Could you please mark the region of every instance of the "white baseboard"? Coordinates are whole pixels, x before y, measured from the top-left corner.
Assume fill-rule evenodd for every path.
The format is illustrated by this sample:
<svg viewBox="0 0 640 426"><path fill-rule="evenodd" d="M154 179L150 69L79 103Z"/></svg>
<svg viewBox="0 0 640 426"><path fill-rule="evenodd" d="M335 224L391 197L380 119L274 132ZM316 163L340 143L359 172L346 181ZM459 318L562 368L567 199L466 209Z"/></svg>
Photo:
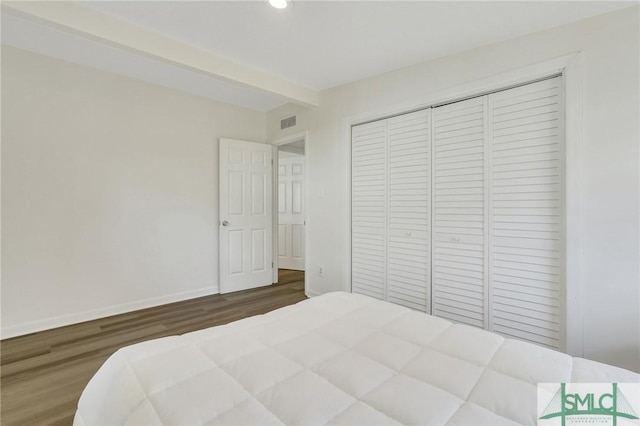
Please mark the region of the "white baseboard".
<svg viewBox="0 0 640 426"><path fill-rule="evenodd" d="M167 304L219 293L219 289L208 287L200 289L142 300L71 314L10 326L2 327L0 334L1 339L5 339L24 335L50 329L79 323L138 310Z"/></svg>
<svg viewBox="0 0 640 426"><path fill-rule="evenodd" d="M314 291L308 290L310 289L305 289L305 295L310 298L321 295L322 293Z"/></svg>

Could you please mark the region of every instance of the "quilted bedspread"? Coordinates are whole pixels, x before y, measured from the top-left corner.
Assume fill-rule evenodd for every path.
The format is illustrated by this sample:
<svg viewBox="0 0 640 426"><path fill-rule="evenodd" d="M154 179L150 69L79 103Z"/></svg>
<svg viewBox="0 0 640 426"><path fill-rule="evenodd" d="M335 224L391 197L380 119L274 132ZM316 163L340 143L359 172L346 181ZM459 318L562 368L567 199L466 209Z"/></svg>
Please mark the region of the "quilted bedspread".
<svg viewBox="0 0 640 426"><path fill-rule="evenodd" d="M90 381L80 398L74 425L157 424L199 425L204 424L338 424L361 425L377 424L466 425L536 424L537 382L639 382L640 376L629 371L568 355L471 327L460 325L386 302L359 295L338 292L324 295L263 315L183 335L153 340L123 348L110 357Z"/></svg>

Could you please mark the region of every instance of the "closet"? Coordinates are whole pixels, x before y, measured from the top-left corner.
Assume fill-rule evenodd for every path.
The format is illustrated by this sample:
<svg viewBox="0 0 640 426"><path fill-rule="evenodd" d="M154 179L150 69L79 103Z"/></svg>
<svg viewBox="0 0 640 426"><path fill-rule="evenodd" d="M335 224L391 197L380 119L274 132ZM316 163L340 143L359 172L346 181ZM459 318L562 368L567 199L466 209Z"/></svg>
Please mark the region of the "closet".
<svg viewBox="0 0 640 426"><path fill-rule="evenodd" d="M559 349L562 325L563 181L563 144L561 77L556 77L469 99L352 127L352 291L391 301L444 318Z"/></svg>

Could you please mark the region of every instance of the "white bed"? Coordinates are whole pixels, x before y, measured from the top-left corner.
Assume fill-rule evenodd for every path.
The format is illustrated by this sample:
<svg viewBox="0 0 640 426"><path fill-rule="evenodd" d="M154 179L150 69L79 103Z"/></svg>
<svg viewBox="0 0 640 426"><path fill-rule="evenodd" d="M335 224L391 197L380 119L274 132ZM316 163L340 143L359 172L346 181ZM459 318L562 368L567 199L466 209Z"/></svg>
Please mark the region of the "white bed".
<svg viewBox="0 0 640 426"><path fill-rule="evenodd" d="M255 425L278 424L404 424L463 425L536 424L536 384L543 382L639 382L640 376L629 371L571 356L467 326L453 324L448 321L364 296L347 293L330 293L263 315L179 336L158 339L123 348L110 357L90 381L80 398L74 425L159 424L250 424Z"/></svg>

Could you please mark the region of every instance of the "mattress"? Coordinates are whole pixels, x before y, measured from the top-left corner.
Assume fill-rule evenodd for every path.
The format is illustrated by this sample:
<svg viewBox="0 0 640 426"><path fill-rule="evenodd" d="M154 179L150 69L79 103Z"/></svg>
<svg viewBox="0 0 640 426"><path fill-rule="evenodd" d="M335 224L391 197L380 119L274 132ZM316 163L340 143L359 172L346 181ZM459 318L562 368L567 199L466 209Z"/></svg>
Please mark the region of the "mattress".
<svg viewBox="0 0 640 426"><path fill-rule="evenodd" d="M400 424L467 425L536 424L537 383L566 382L639 382L640 375L619 368L571 356L524 342L504 338L496 334L445 320L361 295L338 292L316 297L266 314L187 334L153 340L120 349L107 360L87 385L80 398L74 425L161 424L199 425L204 424L301 424Z"/></svg>

